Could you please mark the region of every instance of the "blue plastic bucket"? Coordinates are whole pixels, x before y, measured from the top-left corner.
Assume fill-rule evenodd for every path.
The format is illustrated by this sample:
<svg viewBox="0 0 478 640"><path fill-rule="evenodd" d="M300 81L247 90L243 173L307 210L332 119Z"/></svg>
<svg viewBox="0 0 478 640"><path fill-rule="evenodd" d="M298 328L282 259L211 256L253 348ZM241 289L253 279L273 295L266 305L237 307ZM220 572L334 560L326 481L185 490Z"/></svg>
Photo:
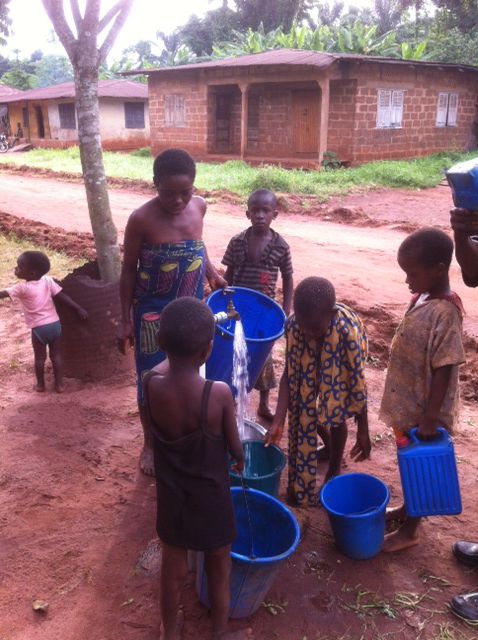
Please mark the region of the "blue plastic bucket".
<svg viewBox="0 0 478 640"><path fill-rule="evenodd" d="M260 441L247 440L243 441L244 459L245 464L242 479L246 487L266 493L277 498L279 490L280 477L286 463L286 457L278 447L274 445L267 447ZM241 476L230 470L229 475L232 486L242 486L241 480Z"/></svg>
<svg viewBox="0 0 478 640"><path fill-rule="evenodd" d="M249 380L248 392L252 389L270 353L274 343L284 332L285 315L281 307L272 299L257 291L241 287L233 287L234 294L226 294L220 289L212 293L207 299L207 303L213 314L226 310L227 303L231 299L241 318L247 345L249 358L248 368ZM224 381L232 388L233 348L235 321L231 320L226 325L216 325L214 344L212 352L206 364L206 375L207 379Z"/></svg>
<svg viewBox="0 0 478 640"><path fill-rule="evenodd" d="M230 602L230 618L242 618L252 615L260 607L282 564L297 548L300 536L298 524L292 513L276 499L261 492L250 489L232 488L231 492L236 520L237 536L233 543L231 552L232 564L230 582L231 595ZM207 589L207 581L204 569L204 556L199 552L197 567L196 587L200 602L206 606L210 606ZM246 506L245 493L250 512L255 557L251 557L251 531Z"/></svg>
<svg viewBox="0 0 478 640"><path fill-rule="evenodd" d="M389 491L385 484L375 477L359 473L352 473L335 477L324 485L321 491L321 502L328 514L337 547L345 555L353 559L367 559L376 555L382 548L385 530L385 512L389 499Z"/></svg>

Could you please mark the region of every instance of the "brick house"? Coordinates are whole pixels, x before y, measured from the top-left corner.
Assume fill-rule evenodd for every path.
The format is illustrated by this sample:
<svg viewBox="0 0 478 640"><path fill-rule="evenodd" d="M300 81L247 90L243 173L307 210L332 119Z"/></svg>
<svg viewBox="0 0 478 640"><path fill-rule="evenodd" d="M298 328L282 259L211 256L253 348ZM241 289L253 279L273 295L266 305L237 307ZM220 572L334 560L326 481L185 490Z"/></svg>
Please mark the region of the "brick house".
<svg viewBox="0 0 478 640"><path fill-rule="evenodd" d="M38 147L63 148L78 144L77 118L75 106L75 89L73 81L31 90L0 93L0 106L8 109L8 120L9 128L12 133L16 132L19 124L23 132L23 140ZM148 94L147 87L143 84L121 79L100 80L98 86L100 132L103 148L109 150L132 149L149 146L150 142L147 98Z"/></svg>
<svg viewBox="0 0 478 640"><path fill-rule="evenodd" d="M419 156L445 150L464 150L476 147L475 133L478 96L478 68L466 65L408 61L378 57L293 50L275 50L267 52L216 61L144 71L148 76L151 142L154 153L171 146L182 147L191 152L195 158L212 161L238 158L251 162L279 162L285 165L317 166L326 150L334 152L345 163L358 163L372 160Z"/></svg>

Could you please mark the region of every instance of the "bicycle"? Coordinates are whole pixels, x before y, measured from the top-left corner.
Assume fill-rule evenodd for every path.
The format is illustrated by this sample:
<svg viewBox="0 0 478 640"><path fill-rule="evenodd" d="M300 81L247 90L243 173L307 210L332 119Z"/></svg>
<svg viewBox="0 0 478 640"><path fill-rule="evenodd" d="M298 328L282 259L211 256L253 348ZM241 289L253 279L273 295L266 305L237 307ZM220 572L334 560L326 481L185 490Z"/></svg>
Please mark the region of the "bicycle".
<svg viewBox="0 0 478 640"><path fill-rule="evenodd" d="M0 133L0 153L6 153L9 149L13 148L20 138L18 136L14 136L11 141L8 138L4 133Z"/></svg>

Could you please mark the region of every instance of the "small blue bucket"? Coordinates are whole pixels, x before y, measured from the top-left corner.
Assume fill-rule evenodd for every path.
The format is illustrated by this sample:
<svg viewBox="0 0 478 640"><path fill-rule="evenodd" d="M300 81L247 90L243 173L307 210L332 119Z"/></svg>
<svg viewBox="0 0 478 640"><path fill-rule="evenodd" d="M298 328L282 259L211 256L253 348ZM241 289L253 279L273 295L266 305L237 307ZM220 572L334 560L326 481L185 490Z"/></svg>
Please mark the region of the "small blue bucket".
<svg viewBox="0 0 478 640"><path fill-rule="evenodd" d="M229 475L232 486L242 486L242 481L247 488L254 489L268 494L274 497L278 497L280 477L286 463L286 457L278 447L274 445L267 447L260 441L247 440L243 442L244 458L245 464L241 483L241 476L230 470Z"/></svg>
<svg viewBox="0 0 478 640"><path fill-rule="evenodd" d="M230 582L231 597L229 614L231 618L242 618L254 614L261 605L281 566L297 548L300 537L299 527L293 514L276 499L261 492L250 489L232 488L231 492L236 520L237 536L233 543L231 552L232 564ZM198 553L196 587L200 602L206 606L210 606L207 588L207 580L204 568L204 554ZM250 514L255 557L251 557L251 531L246 504L246 495Z"/></svg>
<svg viewBox="0 0 478 640"><path fill-rule="evenodd" d="M385 512L389 499L389 491L385 484L375 477L365 474L354 473L337 476L323 486L320 494L321 502L328 514L337 547L343 554L350 558L359 560L368 559L379 553L382 548L385 530Z"/></svg>
<svg viewBox="0 0 478 640"><path fill-rule="evenodd" d="M207 299L207 303L213 314L226 310L227 304L231 299L241 318L247 346L249 359L248 368L249 379L248 392L252 389L272 349L274 343L284 332L285 315L281 307L273 300L267 296L257 291L241 287L232 287L233 294L226 294L220 289L212 293ZM226 382L232 388L233 352L233 345L235 321L231 320L225 325L216 325L215 334L212 353L206 363L206 375L208 379Z"/></svg>

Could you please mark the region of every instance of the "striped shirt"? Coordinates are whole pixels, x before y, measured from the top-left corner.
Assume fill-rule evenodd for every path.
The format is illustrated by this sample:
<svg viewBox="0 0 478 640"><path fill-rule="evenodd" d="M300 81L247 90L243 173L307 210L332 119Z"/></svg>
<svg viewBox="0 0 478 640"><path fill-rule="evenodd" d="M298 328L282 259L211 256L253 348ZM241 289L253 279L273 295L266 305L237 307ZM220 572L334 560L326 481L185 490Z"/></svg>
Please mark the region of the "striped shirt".
<svg viewBox="0 0 478 640"><path fill-rule="evenodd" d="M258 291L274 299L279 269L283 278L292 274L293 270L289 245L278 233L271 229L272 238L265 248L258 263L248 262L248 240L252 228L250 227L232 238L229 243L221 263L232 268L233 273L232 285L247 287Z"/></svg>

